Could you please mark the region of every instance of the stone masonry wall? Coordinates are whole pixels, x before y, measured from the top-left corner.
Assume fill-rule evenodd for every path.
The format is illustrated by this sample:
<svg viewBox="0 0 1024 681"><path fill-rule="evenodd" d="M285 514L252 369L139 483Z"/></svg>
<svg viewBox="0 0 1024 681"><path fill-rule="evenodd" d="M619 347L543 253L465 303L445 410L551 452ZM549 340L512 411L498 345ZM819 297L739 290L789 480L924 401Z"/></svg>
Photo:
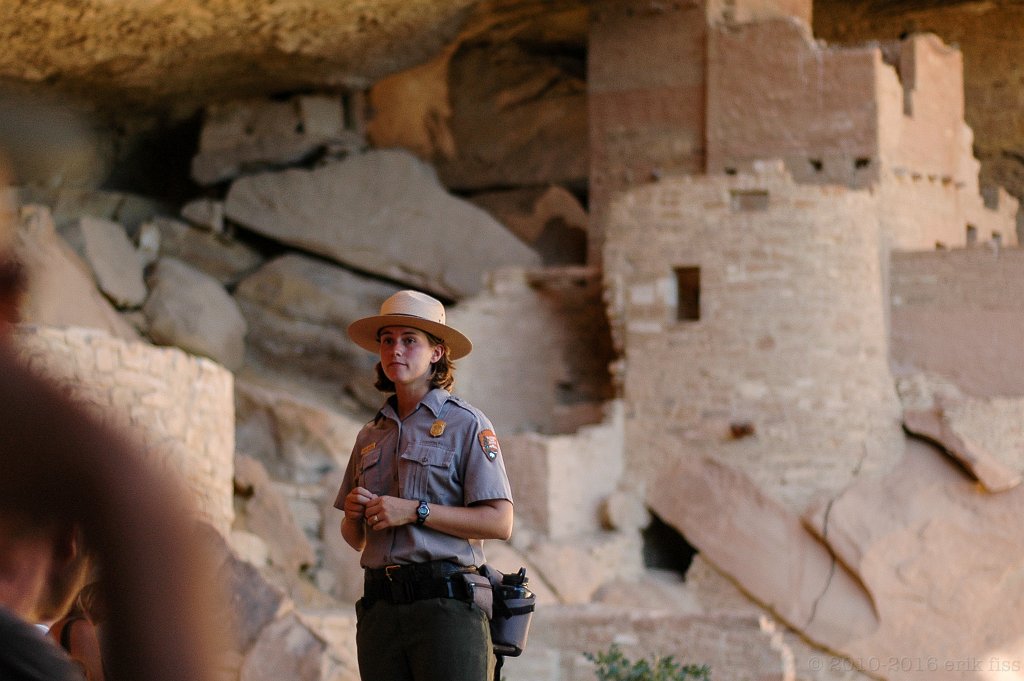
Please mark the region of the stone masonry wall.
<svg viewBox="0 0 1024 681"><path fill-rule="evenodd" d="M962 58L960 52L931 34L914 35L902 41L862 47L828 48L814 41L807 26L794 18L714 27L709 35L707 164L709 173L745 171L757 160L782 159L797 182L842 184L853 187L880 187L879 213L886 246L905 249L931 249L937 244L960 247L968 241L968 224L977 240L1002 239L1004 244L1015 243L1015 202L995 191L987 206L979 192L977 162L972 155L971 132L963 120Z"/></svg>
<svg viewBox="0 0 1024 681"><path fill-rule="evenodd" d="M601 256L604 215L613 192L645 182L666 173L698 173L704 170L706 63L706 16L700 2L654 3L637 0L599 2L593 9L588 48L588 72L587 77L590 137L590 223L589 228L590 262L595 265Z"/></svg>
<svg viewBox="0 0 1024 681"><path fill-rule="evenodd" d="M892 360L898 373L924 371L941 375L975 397L1024 397L1024 364L1020 357L1024 341L1024 254L1018 249L997 250L985 247L974 248L920 253L893 253L891 268L891 292Z"/></svg>
<svg viewBox="0 0 1024 681"><path fill-rule="evenodd" d="M180 350L118 340L102 332L78 328L60 329L22 326L16 334L21 353L32 368L66 386L71 396L81 401L110 423L123 428L142 443L144 455L161 469L180 478L194 496L199 515L226 536L233 520L232 489L234 437L233 374L208 359L191 356Z"/></svg>
<svg viewBox="0 0 1024 681"><path fill-rule="evenodd" d="M1001 2L917 5L909 3L898 9L883 11L864 11L870 0L820 0L815 3L814 22L815 35L830 42L861 43L870 40L896 40L903 33L923 30L934 32L948 44L956 44L963 55L965 116L975 135L974 149L982 163L981 184L1005 186L1014 196L1024 197L1024 156L1020 153L1024 140L1024 90L1018 86L1024 71L1024 43L1020 39L1020 27L1024 21L1024 7L1017 3Z"/></svg>
<svg viewBox="0 0 1024 681"><path fill-rule="evenodd" d="M883 161L888 165L907 168L925 174L967 181L959 176L961 155L966 153L960 137L968 133L964 121L963 78L963 57L956 47L944 44L940 38L932 34L918 34L898 43L891 43L888 48L899 53L893 57L902 88L902 109L898 118L882 120L882 125L898 133L895 148L882 148Z"/></svg>
<svg viewBox="0 0 1024 681"><path fill-rule="evenodd" d="M601 277L595 270L586 268L547 269L545 273L508 268L489 275L486 290L471 299L449 308L449 322L475 341L473 353L457 363L455 391L490 416L500 436L527 431L549 434L573 433L582 426L602 421L601 405L614 395L608 368L614 357L601 303Z"/></svg>
<svg viewBox="0 0 1024 681"><path fill-rule="evenodd" d="M775 18L786 16L798 18L806 24L810 24L812 20L813 4L812 0L705 0L704 3L709 22L713 23L717 21L737 22L745 22Z"/></svg>
<svg viewBox="0 0 1024 681"><path fill-rule="evenodd" d="M627 469L649 480L680 457L695 454L713 455L750 476L764 491L798 512L819 493L839 491L859 472L886 468L902 450L898 403L888 369L878 222L872 195L830 186L796 185L776 167L759 174L720 178L673 178L625 193L613 205L605 253L611 318L624 340ZM678 320L679 296L687 287L677 285L676 268L699 268L699 319Z"/></svg>
<svg viewBox="0 0 1024 681"><path fill-rule="evenodd" d="M783 158L795 179L804 182L832 182L864 187L874 181L878 173L879 137L876 103L875 74L883 65L877 48L831 50L815 43L807 25L795 19L779 19L747 24L714 26L709 35L707 165L709 174L748 169L755 159Z"/></svg>

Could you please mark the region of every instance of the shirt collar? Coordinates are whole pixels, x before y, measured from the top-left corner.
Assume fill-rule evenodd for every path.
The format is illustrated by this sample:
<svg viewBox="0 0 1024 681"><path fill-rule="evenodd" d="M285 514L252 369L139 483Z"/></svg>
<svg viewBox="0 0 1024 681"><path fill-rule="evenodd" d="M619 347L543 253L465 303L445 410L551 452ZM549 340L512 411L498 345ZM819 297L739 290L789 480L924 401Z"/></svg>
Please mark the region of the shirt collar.
<svg viewBox="0 0 1024 681"><path fill-rule="evenodd" d="M451 395L448 391L442 388L434 388L425 395L420 401L417 408L421 405L427 407L435 417L439 416L441 408L442 408ZM397 415L397 407L395 395L390 395L380 410L379 414L394 420L398 420Z"/></svg>
<svg viewBox="0 0 1024 681"><path fill-rule="evenodd" d="M421 400L420 404L424 405L429 408L435 417L439 416L441 409L450 396L449 392L442 388L434 388Z"/></svg>

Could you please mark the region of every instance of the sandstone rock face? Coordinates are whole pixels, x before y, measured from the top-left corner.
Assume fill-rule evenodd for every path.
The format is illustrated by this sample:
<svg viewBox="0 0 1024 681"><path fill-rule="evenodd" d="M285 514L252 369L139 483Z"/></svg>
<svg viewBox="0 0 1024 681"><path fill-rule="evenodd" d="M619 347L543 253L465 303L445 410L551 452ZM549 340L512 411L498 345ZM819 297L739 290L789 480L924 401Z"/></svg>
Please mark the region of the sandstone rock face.
<svg viewBox="0 0 1024 681"><path fill-rule="evenodd" d="M327 648L321 662L321 681L360 681L355 640L356 617L353 611L314 609L305 608L297 611L298 617L314 634L327 643Z"/></svg>
<svg viewBox="0 0 1024 681"><path fill-rule="evenodd" d="M339 151L360 151L365 145L360 135L345 129L344 105L340 96L301 96L282 102L260 99L236 101L207 107L198 153L192 160L192 176L200 184L209 185L235 178L243 171L281 167L307 160L329 147Z"/></svg>
<svg viewBox="0 0 1024 681"><path fill-rule="evenodd" d="M88 267L57 234L49 210L41 206L31 206L23 209L16 235L15 252L26 269L29 285L21 307L21 314L23 322L54 327L81 327L97 329L127 340L137 340L140 336L117 313L110 303L96 290L94 281Z"/></svg>
<svg viewBox="0 0 1024 681"><path fill-rule="evenodd" d="M293 253L272 260L243 280L236 289L234 296L248 324L247 346L251 354L264 364L287 368L288 372L307 382L330 383L354 396L368 408L376 408L381 401L381 393L373 387L376 356L354 345L347 337L346 330L351 321L377 312L382 302L400 288L395 285L366 278L327 262Z"/></svg>
<svg viewBox="0 0 1024 681"><path fill-rule="evenodd" d="M182 217L194 225L201 227L218 234L224 233L224 209L223 202L204 198L200 198L189 202L182 206L181 213Z"/></svg>
<svg viewBox="0 0 1024 681"><path fill-rule="evenodd" d="M932 679L986 679L1009 673L1024 655L1018 632L1024 624L1024 605L1019 584L1024 570L1024 548L1015 519L1021 514L1024 494L1020 487L998 494L987 494L933 447L910 440L905 457L889 475L861 480L823 509L811 520L840 560L857 574L877 607L879 626L872 634L839 647L853 659L873 661L864 671L879 673L888 679L918 679L924 669Z"/></svg>
<svg viewBox="0 0 1024 681"><path fill-rule="evenodd" d="M326 643L292 614L275 621L265 628L248 654L241 668L239 677L240 681L271 681L285 678L300 681L321 681L323 655L326 649Z"/></svg>
<svg viewBox="0 0 1024 681"><path fill-rule="evenodd" d="M129 234L134 234L140 224L170 210L168 205L157 199L132 193L90 189L84 189L76 185L62 183L53 189L31 185L20 188L22 202L44 205L50 208L57 229L61 230L86 216L115 222L123 226Z"/></svg>
<svg viewBox="0 0 1024 681"><path fill-rule="evenodd" d="M534 266L540 263L538 256L480 209L450 195L441 187L432 168L403 151L373 151L309 171L293 170L242 178L234 182L226 198L226 217L274 239L448 298L461 298L479 291L483 273L503 266Z"/></svg>
<svg viewBox="0 0 1024 681"><path fill-rule="evenodd" d="M945 411L941 406L928 411L904 411L904 427L911 433L937 445L951 455L976 477L989 492L1001 492L1011 489L1020 483L1020 472L1002 465L993 455L978 444L966 438L946 416Z"/></svg>
<svg viewBox="0 0 1024 681"><path fill-rule="evenodd" d="M275 92L308 90L317 86L362 86L387 74L423 61L453 36L470 1L388 0L367 6L325 1L249 5L232 0L221 0L201 6L184 0L156 5L130 5L90 2L72 13L63 5L38 5L28 1L5 4L0 19L8 49L0 59L0 76L37 84L45 79L62 83L60 90L126 106L173 110L186 117L205 103L265 92L269 85ZM254 55L259 55L259 69L252 69ZM49 49L54 45L73 46L68 49ZM33 32L18 27L34 25Z"/></svg>
<svg viewBox="0 0 1024 681"><path fill-rule="evenodd" d="M403 147L436 164L443 182L449 187L487 190L494 187L541 186L551 183L584 184L588 170L587 115L588 102L584 80L589 7L575 0L477 3L459 35L433 60L376 82L369 93L368 137L377 148Z"/></svg>
<svg viewBox="0 0 1024 681"><path fill-rule="evenodd" d="M261 461L275 478L302 483L316 483L330 470L344 467L362 423L341 413L332 410L328 406L289 392L258 385L244 378L237 378L235 384L236 422L236 442L239 450Z"/></svg>
<svg viewBox="0 0 1024 681"><path fill-rule="evenodd" d="M537 188L489 192L473 195L471 201L489 212L518 237L538 251L545 266L572 265L584 265L587 261L587 213L576 198L564 188L559 186L550 186L545 188Z"/></svg>
<svg viewBox="0 0 1024 681"><path fill-rule="evenodd" d="M158 217L143 224L139 231L140 250L142 246L143 235L152 233L156 248L152 249L155 255L170 257L185 262L226 286L233 286L261 265L264 259L256 250L236 239L192 227L180 221L165 217Z"/></svg>
<svg viewBox="0 0 1024 681"><path fill-rule="evenodd" d="M84 256L90 264L100 290L119 308L140 307L148 294L143 277L142 264L123 228L118 224L110 221L92 218L82 218L77 225L84 243Z"/></svg>
<svg viewBox="0 0 1024 681"><path fill-rule="evenodd" d="M1017 249L995 249L980 246L972 248L912 253L895 253L892 258L891 351L894 365L901 376L920 371L941 376L959 386L965 394L980 398L1009 398L1024 395L1024 365L1014 359L1024 344L1024 307L1021 302L1024 251Z"/></svg>
<svg viewBox="0 0 1024 681"><path fill-rule="evenodd" d="M225 557L218 571L218 578L232 604L231 631L233 644L236 651L243 652L254 644L263 628L273 621L280 611L285 600L285 594L263 578L256 566L239 559L227 551Z"/></svg>
<svg viewBox="0 0 1024 681"><path fill-rule="evenodd" d="M587 102L583 60L575 61L568 56L553 60L541 50L534 54L529 38L543 34L544 17L532 33L504 36L502 42L489 46L478 38L455 52L449 67L449 86L452 115L450 124L455 153L451 158L440 157L437 161L439 174L446 186L463 189L477 189L498 186L526 186L583 181L587 176L590 161L587 140ZM587 15L585 11L574 7L570 18L568 11L550 18L554 27L567 27L575 20L579 32L574 36L583 46Z"/></svg>
<svg viewBox="0 0 1024 681"><path fill-rule="evenodd" d="M270 550L270 563L291 573L297 573L301 567L311 565L314 561L313 549L295 522L285 500L273 486L265 468L258 461L239 453L235 458L234 485L244 500L243 505L244 513L239 516L236 527L245 528L265 539Z"/></svg>
<svg viewBox="0 0 1024 681"><path fill-rule="evenodd" d="M98 331L79 329L63 330L25 327L17 336L23 355L29 365L66 386L70 393L116 426L125 428L142 442L144 454L163 470L182 479L192 493L200 516L225 536L232 521L231 485L234 430L231 373L207 359L192 357L177 349L155 347L137 342L125 342Z"/></svg>
<svg viewBox="0 0 1024 681"><path fill-rule="evenodd" d="M323 501L321 507L321 514L323 519L321 539L322 545L322 567L316 574L317 585L323 590L343 602L353 604L363 595L363 571L360 565L360 553L354 550L342 537L340 531L342 512L334 508L333 504L342 480L343 470L338 470L323 477Z"/></svg>
<svg viewBox="0 0 1024 681"><path fill-rule="evenodd" d="M832 557L826 547L801 526L800 518L766 496L739 471L708 459L685 457L675 468L666 468L649 491L648 498L657 516L679 529L709 561L734 579L759 602L816 641L830 643L843 650L842 644L874 633L878 626L874 604L857 579Z"/></svg>
<svg viewBox="0 0 1024 681"><path fill-rule="evenodd" d="M212 358L230 369L239 369L244 362L244 342L246 323L235 302L217 281L179 260L172 258L161 258L150 276L150 295L143 309L149 324L149 336L157 343L175 345L194 353Z"/></svg>
<svg viewBox="0 0 1024 681"><path fill-rule="evenodd" d="M651 491L657 513L682 529L705 558L741 585L746 592L819 644L842 653L847 659L820 657L813 661L818 671L830 666L840 671L855 666L886 679L912 679L924 672L934 679L982 679L1021 658L1022 651L1014 634L1022 618L1017 587L1024 549L1014 529L1020 490L988 495L936 449L910 439L905 457L891 472L861 478L836 498L822 503L807 521L821 540L813 538L799 520L752 488L739 472L709 461L692 462L662 476L662 482ZM970 548L982 539L1000 555L995 566L989 552ZM704 592L696 578L690 581L698 596ZM971 579L966 576L991 573L993 578Z"/></svg>
<svg viewBox="0 0 1024 681"><path fill-rule="evenodd" d="M979 453L988 455L981 459L992 471L1000 473L991 482L993 487L986 486L991 492L1005 487L997 481L1009 482L1024 470L1024 397L980 397L967 394L947 378L935 374L919 373L900 377L896 384L906 413L941 413L941 426L956 438L977 448ZM947 446L947 453L956 456ZM940 446L946 447L946 442L939 442Z"/></svg>

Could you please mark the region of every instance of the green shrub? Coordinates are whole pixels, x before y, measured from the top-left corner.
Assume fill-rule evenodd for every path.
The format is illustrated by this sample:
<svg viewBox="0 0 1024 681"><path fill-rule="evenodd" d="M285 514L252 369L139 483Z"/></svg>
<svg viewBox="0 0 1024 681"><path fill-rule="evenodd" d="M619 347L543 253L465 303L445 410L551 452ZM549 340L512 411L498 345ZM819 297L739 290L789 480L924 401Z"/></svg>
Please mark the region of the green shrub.
<svg viewBox="0 0 1024 681"><path fill-rule="evenodd" d="M653 662L642 660L634 662L626 658L616 644L612 644L607 651L596 654L584 653L586 658L597 665L596 675L600 681L710 681L710 667L706 665L682 665L676 662L672 656L654 658Z"/></svg>

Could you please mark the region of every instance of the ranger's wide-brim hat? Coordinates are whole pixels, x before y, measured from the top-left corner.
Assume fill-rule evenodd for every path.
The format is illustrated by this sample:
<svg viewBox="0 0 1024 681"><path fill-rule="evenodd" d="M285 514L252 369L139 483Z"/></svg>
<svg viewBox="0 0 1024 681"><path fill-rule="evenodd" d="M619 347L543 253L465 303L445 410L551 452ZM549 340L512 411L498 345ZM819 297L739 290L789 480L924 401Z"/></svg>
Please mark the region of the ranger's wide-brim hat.
<svg viewBox="0 0 1024 681"><path fill-rule="evenodd" d="M441 339L450 350L452 360L467 356L472 351L472 343L464 334L446 324L445 308L441 302L428 295L413 290L404 290L396 293L382 303L379 315L360 319L350 324L347 330L348 335L359 347L374 353L379 352L379 341L378 336L380 329L390 326L404 326L418 329Z"/></svg>

